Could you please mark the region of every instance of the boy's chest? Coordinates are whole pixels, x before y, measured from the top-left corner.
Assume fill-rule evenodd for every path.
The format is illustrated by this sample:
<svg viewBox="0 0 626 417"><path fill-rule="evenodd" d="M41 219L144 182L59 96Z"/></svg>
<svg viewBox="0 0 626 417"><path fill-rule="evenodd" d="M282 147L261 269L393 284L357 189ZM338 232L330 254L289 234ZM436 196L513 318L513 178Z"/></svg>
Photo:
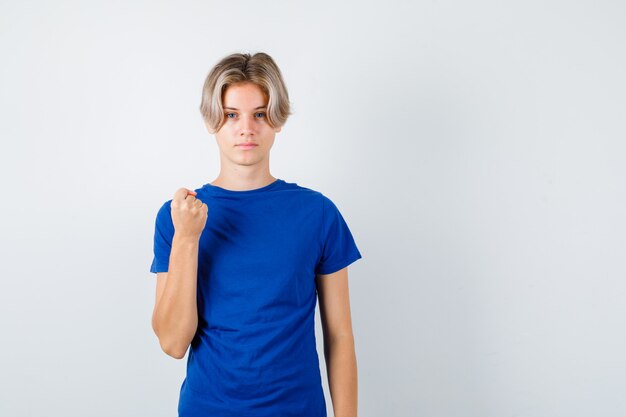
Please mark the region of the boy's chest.
<svg viewBox="0 0 626 417"><path fill-rule="evenodd" d="M267 310L269 306L285 304L299 306L309 302L315 295L314 271L321 252L320 243L320 222L312 211L287 206L280 207L272 206L270 212L252 207L219 208L209 206L209 219L200 240L198 266L199 306L203 307L207 315L221 314L236 306L238 311L256 311Z"/></svg>

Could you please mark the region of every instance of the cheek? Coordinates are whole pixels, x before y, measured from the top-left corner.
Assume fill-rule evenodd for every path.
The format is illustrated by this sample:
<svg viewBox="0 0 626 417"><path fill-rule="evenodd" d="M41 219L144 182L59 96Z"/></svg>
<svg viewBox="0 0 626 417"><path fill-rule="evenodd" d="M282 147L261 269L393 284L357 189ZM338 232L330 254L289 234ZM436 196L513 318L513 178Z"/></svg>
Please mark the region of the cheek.
<svg viewBox="0 0 626 417"><path fill-rule="evenodd" d="M227 130L222 127L219 131L215 136L216 143L221 146L226 146L228 143L228 137L229 135Z"/></svg>
<svg viewBox="0 0 626 417"><path fill-rule="evenodd" d="M222 126L218 132L218 133L220 136L221 137L225 137L231 134L234 128L232 122L230 122L226 121Z"/></svg>

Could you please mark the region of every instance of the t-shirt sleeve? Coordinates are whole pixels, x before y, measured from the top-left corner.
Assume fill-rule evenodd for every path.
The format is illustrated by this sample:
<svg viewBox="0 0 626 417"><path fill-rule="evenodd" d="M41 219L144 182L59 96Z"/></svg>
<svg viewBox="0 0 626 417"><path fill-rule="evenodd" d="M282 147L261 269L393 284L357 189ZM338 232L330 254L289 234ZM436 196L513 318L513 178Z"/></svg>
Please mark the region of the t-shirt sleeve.
<svg viewBox="0 0 626 417"><path fill-rule="evenodd" d="M362 257L360 252L357 247L352 234L346 222L335 204L328 197L323 196L321 238L322 252L315 269L315 274L330 274L338 271L349 265Z"/></svg>
<svg viewBox="0 0 626 417"><path fill-rule="evenodd" d="M174 232L174 226L171 217L170 200L162 205L157 214L155 223L154 242L153 249L154 255L152 263L150 267L150 272L156 273L159 272L168 272L169 260Z"/></svg>

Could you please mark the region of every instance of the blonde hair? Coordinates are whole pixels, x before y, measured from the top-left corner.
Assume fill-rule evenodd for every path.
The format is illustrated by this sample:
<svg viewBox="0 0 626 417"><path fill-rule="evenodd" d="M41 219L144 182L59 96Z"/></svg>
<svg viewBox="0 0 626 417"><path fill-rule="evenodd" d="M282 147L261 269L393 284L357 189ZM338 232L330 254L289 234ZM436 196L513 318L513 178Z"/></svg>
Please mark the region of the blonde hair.
<svg viewBox="0 0 626 417"><path fill-rule="evenodd" d="M207 76L204 83L201 103L199 109L208 127L215 133L222 127L225 122L223 107L223 99L226 89L231 85L239 83L248 82L255 84L260 87L268 101L267 110L267 121L274 128L282 127L291 113L288 93L280 71L273 59L267 53L259 52L252 55L245 53L235 53L225 57L214 66Z"/></svg>

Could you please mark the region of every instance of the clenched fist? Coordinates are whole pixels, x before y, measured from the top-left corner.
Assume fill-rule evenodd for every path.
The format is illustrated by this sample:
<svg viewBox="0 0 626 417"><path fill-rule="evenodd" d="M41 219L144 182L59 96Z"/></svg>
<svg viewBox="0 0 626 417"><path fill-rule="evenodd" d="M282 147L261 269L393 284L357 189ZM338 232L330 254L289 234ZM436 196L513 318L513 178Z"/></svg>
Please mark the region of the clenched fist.
<svg viewBox="0 0 626 417"><path fill-rule="evenodd" d="M208 216L208 206L200 200L195 197L196 192L185 188L180 188L175 193L171 203L171 215L176 234L184 237L199 238L205 226Z"/></svg>

